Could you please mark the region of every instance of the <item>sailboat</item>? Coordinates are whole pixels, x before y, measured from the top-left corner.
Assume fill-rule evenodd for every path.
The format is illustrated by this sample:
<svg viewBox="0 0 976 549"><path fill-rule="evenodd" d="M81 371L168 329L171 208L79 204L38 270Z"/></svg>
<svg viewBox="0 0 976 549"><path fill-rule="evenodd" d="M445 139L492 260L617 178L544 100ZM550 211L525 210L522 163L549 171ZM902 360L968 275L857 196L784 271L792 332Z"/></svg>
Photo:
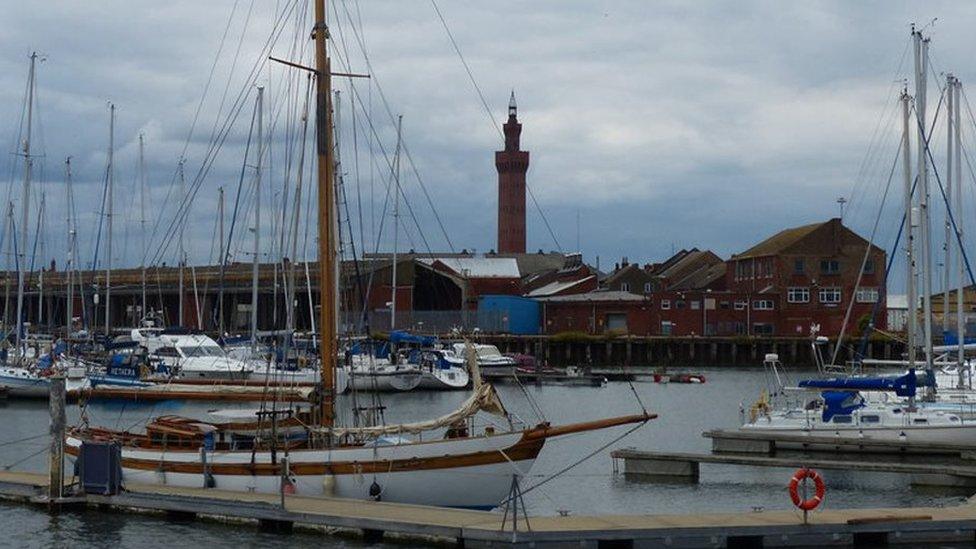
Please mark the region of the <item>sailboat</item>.
<svg viewBox="0 0 976 549"><path fill-rule="evenodd" d="M66 452L75 458L87 441L112 441L120 445L122 474L124 482L214 488L230 490L317 495L469 508L495 508L508 497L513 481L527 474L549 438L625 425L638 427L657 416L644 410L637 414L558 426L545 423L524 427L506 411L492 385L481 382L473 351L467 352L474 379L474 391L457 410L437 418L413 423L351 427L335 425L335 375L338 356L335 216L330 62L326 46L327 35L325 0L316 0L314 14L317 132L318 231L320 288L321 380L317 406L307 412L275 409L273 404L241 421L223 423L168 417L149 422L143 434L79 425L67 434ZM482 411L495 417L477 432L473 417Z"/></svg>

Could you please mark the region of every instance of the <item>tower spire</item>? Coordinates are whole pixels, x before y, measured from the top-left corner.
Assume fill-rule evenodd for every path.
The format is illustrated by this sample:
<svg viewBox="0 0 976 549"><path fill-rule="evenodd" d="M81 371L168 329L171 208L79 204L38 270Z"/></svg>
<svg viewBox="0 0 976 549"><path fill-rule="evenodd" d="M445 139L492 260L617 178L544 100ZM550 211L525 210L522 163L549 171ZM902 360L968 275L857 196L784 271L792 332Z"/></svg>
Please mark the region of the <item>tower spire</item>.
<svg viewBox="0 0 976 549"><path fill-rule="evenodd" d="M514 88L511 93L508 109L510 119L517 117L517 106L515 97Z"/></svg>

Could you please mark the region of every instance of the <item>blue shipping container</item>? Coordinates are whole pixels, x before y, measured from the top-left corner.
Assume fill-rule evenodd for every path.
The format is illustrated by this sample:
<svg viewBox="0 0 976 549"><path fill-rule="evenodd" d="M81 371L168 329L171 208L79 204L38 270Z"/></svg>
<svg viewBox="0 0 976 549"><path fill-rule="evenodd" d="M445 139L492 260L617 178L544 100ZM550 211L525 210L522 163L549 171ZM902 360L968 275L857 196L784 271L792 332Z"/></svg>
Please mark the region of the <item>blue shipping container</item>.
<svg viewBox="0 0 976 549"><path fill-rule="evenodd" d="M519 296L501 295L484 295L479 297L478 314L478 326L483 332L504 333L519 335L537 335L540 331L540 307L537 301Z"/></svg>

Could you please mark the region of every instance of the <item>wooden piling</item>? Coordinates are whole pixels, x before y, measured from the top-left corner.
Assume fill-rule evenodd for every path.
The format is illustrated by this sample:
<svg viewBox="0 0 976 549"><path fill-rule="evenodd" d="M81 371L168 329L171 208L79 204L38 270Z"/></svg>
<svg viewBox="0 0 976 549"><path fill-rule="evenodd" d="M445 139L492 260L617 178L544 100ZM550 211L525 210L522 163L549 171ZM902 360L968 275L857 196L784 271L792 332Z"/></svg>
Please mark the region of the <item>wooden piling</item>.
<svg viewBox="0 0 976 549"><path fill-rule="evenodd" d="M49 504L54 504L63 497L63 482L64 446L66 419L65 407L66 399L66 389L65 378L59 374L50 378L50 393L49 400L50 422L49 472L49 483L48 498Z"/></svg>

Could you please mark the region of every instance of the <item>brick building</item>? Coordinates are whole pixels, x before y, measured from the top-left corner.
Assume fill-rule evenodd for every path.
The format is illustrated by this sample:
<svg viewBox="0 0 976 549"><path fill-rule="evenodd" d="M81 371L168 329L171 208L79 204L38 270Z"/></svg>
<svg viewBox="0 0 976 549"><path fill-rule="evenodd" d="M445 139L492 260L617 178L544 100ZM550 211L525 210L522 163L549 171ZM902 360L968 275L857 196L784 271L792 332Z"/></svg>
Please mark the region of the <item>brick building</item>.
<svg viewBox="0 0 976 549"><path fill-rule="evenodd" d="M730 258L726 275L726 288L735 292L754 295L753 300L768 298L776 311L773 334L788 336L805 335L812 324L819 324L823 335L833 336L840 333L849 304L853 301L850 320L854 329L877 308L876 326L882 329L886 326L885 279L886 253L843 225L838 217L829 221L783 230L749 249ZM865 268L858 286L858 277L863 262Z"/></svg>
<svg viewBox="0 0 976 549"><path fill-rule="evenodd" d="M498 174L498 226L497 249L499 253L517 253L524 254L526 250L526 174L529 164L529 152L520 150L520 136L522 127L517 118L517 107L513 90L508 111L508 120L503 126L505 138L505 147L503 151L497 151L495 161Z"/></svg>
<svg viewBox="0 0 976 549"><path fill-rule="evenodd" d="M652 336L807 336L812 324L820 324L820 334L831 336L839 335L849 305L853 302L848 333L859 333L859 325L875 311L875 326L885 330L887 321L884 282L885 252L842 225L838 218L825 222L784 230L722 263L714 254L697 250L683 251L661 264L641 267L624 262L606 281L604 289L583 294L542 299L542 333L552 334L568 331L582 331L592 334L621 333ZM649 293L638 285L648 272L655 272ZM864 271L857 283L863 261Z"/></svg>

